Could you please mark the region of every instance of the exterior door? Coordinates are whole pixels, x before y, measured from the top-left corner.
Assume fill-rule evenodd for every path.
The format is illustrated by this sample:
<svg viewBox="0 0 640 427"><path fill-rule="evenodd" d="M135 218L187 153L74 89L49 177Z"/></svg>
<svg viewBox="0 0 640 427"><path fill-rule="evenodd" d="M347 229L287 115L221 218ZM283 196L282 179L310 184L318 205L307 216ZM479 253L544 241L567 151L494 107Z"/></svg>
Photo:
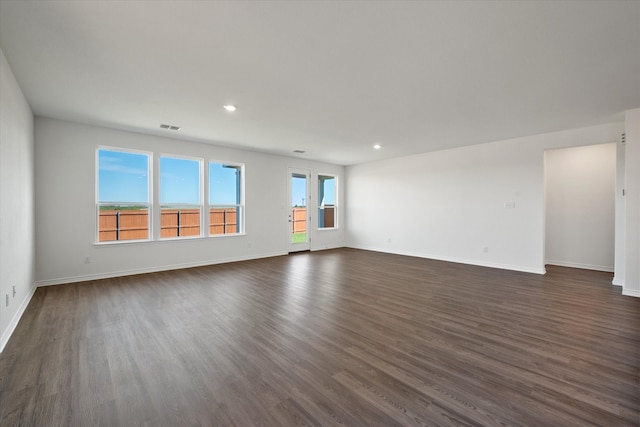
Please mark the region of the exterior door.
<svg viewBox="0 0 640 427"><path fill-rule="evenodd" d="M288 205L289 209L288 214L288 226L289 252L305 251L310 249L310 238L309 234L310 228L309 192L310 174L308 170L289 168L288 173Z"/></svg>

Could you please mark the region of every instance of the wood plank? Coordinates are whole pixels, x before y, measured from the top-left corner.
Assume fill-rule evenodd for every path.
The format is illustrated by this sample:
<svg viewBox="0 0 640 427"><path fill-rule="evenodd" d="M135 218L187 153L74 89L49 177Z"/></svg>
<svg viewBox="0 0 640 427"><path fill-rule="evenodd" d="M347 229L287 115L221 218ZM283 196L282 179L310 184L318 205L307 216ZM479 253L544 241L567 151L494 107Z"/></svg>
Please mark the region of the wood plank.
<svg viewBox="0 0 640 427"><path fill-rule="evenodd" d="M343 425L347 426L394 425L459 426L486 425L634 426L640 423L640 299L622 296L607 273L550 266L544 276L351 249L339 249L258 260L39 288L0 358L0 425L211 425L222 426Z"/></svg>

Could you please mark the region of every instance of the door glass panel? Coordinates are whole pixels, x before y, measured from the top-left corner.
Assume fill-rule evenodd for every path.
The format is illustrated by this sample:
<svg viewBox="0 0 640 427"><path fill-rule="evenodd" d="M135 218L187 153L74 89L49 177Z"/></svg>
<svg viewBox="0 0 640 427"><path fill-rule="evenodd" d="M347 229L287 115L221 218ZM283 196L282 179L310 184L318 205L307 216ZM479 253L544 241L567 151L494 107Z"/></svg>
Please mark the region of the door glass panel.
<svg viewBox="0 0 640 427"><path fill-rule="evenodd" d="M307 178L305 175L293 174L291 176L291 222L292 226L291 233L291 244L302 243L307 243L307 237Z"/></svg>

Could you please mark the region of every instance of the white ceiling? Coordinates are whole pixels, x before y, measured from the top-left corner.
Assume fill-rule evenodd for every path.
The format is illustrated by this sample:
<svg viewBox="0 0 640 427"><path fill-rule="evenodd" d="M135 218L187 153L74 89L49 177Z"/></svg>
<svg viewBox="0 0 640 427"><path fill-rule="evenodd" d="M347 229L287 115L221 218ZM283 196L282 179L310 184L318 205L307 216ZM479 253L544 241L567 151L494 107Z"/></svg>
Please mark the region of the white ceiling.
<svg viewBox="0 0 640 427"><path fill-rule="evenodd" d="M27 99L37 115L293 156L293 149L307 150L301 157L347 165L379 159L608 122L619 118L622 111L640 106L640 1L487 2L385 1L280 2L168 1L0 1L0 44ZM160 123L182 126L178 133L160 130ZM222 109L222 104L235 103L239 110L231 115ZM383 144L383 150L372 150L373 143Z"/></svg>

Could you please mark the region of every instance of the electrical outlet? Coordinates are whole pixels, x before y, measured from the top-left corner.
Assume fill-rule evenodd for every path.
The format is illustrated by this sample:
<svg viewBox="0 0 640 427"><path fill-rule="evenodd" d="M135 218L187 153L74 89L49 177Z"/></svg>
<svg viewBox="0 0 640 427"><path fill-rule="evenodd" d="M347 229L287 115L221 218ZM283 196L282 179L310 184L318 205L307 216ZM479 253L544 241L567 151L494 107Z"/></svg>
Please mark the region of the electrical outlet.
<svg viewBox="0 0 640 427"><path fill-rule="evenodd" d="M483 247L483 253L487 253L489 252L489 248L487 247Z"/></svg>
<svg viewBox="0 0 640 427"><path fill-rule="evenodd" d="M90 264L91 262L91 257L87 256L85 256L84 259L84 264Z"/></svg>

